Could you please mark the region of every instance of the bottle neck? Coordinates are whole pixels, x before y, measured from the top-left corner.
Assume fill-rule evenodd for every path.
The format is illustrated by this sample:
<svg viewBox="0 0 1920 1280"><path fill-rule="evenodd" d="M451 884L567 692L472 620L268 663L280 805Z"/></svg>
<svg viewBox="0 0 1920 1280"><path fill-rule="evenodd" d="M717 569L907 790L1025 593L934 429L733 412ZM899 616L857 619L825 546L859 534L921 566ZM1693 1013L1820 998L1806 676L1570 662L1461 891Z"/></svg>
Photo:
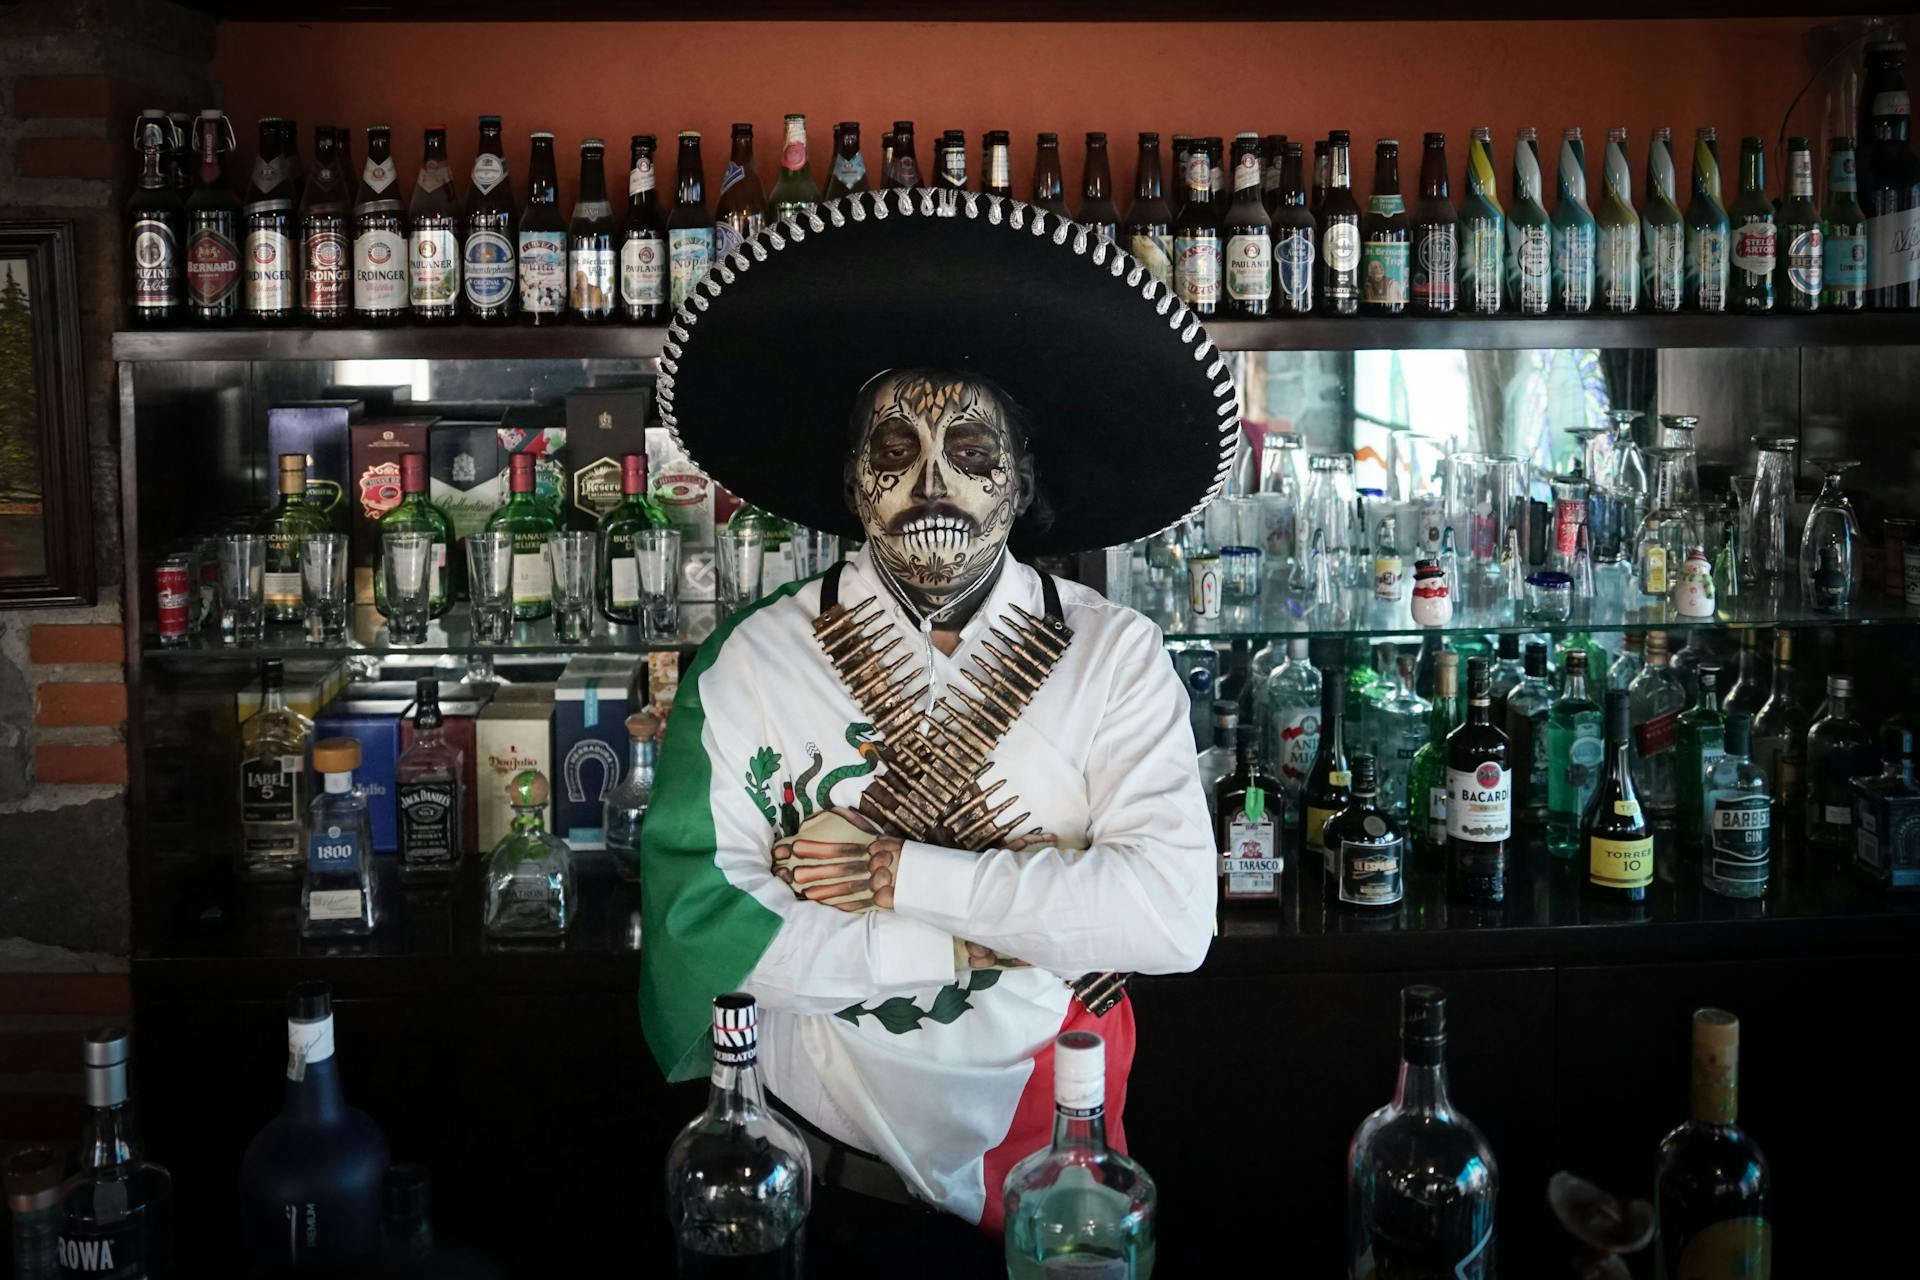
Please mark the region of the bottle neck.
<svg viewBox="0 0 1920 1280"><path fill-rule="evenodd" d="M542 139L534 143L529 166L529 180L528 205L557 205L557 178L552 140Z"/></svg>
<svg viewBox="0 0 1920 1280"><path fill-rule="evenodd" d="M598 149L583 149L581 155L581 171L576 204L608 204L608 197L605 184L604 165L604 153Z"/></svg>
<svg viewBox="0 0 1920 1280"><path fill-rule="evenodd" d="M1160 166L1158 143L1142 143L1139 148L1136 167L1137 176L1136 199L1157 200L1164 198Z"/></svg>
<svg viewBox="0 0 1920 1280"><path fill-rule="evenodd" d="M739 1065L724 1064L716 1060L710 1074L710 1087L706 1113L708 1117L736 1126L758 1118L766 1109L764 1088L754 1059L750 1056L747 1061Z"/></svg>
<svg viewBox="0 0 1920 1280"><path fill-rule="evenodd" d="M353 788L353 774L349 772L337 772L333 773L322 773L322 777L325 793L331 795L342 795L350 793Z"/></svg>
<svg viewBox="0 0 1920 1280"><path fill-rule="evenodd" d="M657 752L657 745L652 739L634 739L631 744L630 763L632 776L651 787L654 775Z"/></svg>
<svg viewBox="0 0 1920 1280"><path fill-rule="evenodd" d="M1827 699L1826 717L1838 720L1850 719L1851 694L1840 694L1829 692Z"/></svg>
<svg viewBox="0 0 1920 1280"><path fill-rule="evenodd" d="M1586 672L1584 670L1577 672L1571 671L1567 672L1563 693L1563 698L1585 700L1589 698Z"/></svg>
<svg viewBox="0 0 1920 1280"><path fill-rule="evenodd" d="M1743 194L1764 194L1765 187L1764 166L1764 153L1757 149L1743 149L1741 160L1741 190Z"/></svg>
<svg viewBox="0 0 1920 1280"><path fill-rule="evenodd" d="M1108 199L1113 189L1107 151L1104 145L1088 147L1083 178L1083 198L1089 201L1099 201Z"/></svg>
<svg viewBox="0 0 1920 1280"><path fill-rule="evenodd" d="M1457 693L1445 694L1436 694L1430 715L1430 729L1435 735L1443 736L1452 729L1459 714L1459 701Z"/></svg>
<svg viewBox="0 0 1920 1280"><path fill-rule="evenodd" d="M162 152L159 146L155 144L144 148L142 155L142 170L137 184L143 189L154 189L167 185L162 165Z"/></svg>
<svg viewBox="0 0 1920 1280"><path fill-rule="evenodd" d="M676 202L683 205L700 205L704 203L702 163L698 141L681 141L678 154Z"/></svg>
<svg viewBox="0 0 1920 1280"><path fill-rule="evenodd" d="M1424 199L1447 199L1450 195L1445 148L1428 148L1424 153L1420 180L1421 194Z"/></svg>
<svg viewBox="0 0 1920 1280"><path fill-rule="evenodd" d="M1377 154L1374 178L1373 195L1398 196L1401 191L1398 169L1398 150L1385 150Z"/></svg>
<svg viewBox="0 0 1920 1280"><path fill-rule="evenodd" d="M131 1164L137 1158L137 1144L130 1108L124 1099L116 1103L89 1106L75 1158L81 1170L103 1170Z"/></svg>
<svg viewBox="0 0 1920 1280"><path fill-rule="evenodd" d="M1103 1108L1095 1108L1090 1116L1068 1108L1056 1107L1051 1147L1055 1152L1070 1151L1087 1154L1104 1154L1108 1146L1107 1142Z"/></svg>
<svg viewBox="0 0 1920 1280"><path fill-rule="evenodd" d="M1468 722L1477 725L1484 725L1490 723L1490 700L1485 697L1471 697L1469 701Z"/></svg>
<svg viewBox="0 0 1920 1280"><path fill-rule="evenodd" d="M1428 1063L1410 1061L1403 1057L1400 1067L1394 1097L1394 1107L1398 1112L1448 1120L1452 1114L1448 1090L1447 1072L1443 1059Z"/></svg>
<svg viewBox="0 0 1920 1280"><path fill-rule="evenodd" d="M1343 144L1334 144L1329 150L1327 186L1329 190L1351 188L1350 170L1350 155L1348 147Z"/></svg>
<svg viewBox="0 0 1920 1280"><path fill-rule="evenodd" d="M271 683L263 690L262 701L262 712L283 712L286 708L286 700L283 687L277 683Z"/></svg>
<svg viewBox="0 0 1920 1280"><path fill-rule="evenodd" d="M282 1116L312 1123L337 1120L346 1112L346 1106L340 1084L337 1059L334 1055L332 1018L328 1017L316 1022L289 1021L289 1058Z"/></svg>
<svg viewBox="0 0 1920 1280"><path fill-rule="evenodd" d="M511 829L515 834L526 835L535 835L542 834L544 830L544 820L542 808L537 806L515 807L510 824Z"/></svg>

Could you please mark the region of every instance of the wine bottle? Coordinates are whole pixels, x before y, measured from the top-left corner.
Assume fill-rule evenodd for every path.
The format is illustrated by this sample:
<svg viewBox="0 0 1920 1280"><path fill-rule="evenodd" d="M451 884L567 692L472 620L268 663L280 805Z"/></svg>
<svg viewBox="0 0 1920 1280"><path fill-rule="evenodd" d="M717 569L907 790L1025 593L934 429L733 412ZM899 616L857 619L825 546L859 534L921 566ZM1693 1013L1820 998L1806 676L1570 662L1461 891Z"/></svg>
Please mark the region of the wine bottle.
<svg viewBox="0 0 1920 1280"><path fill-rule="evenodd" d="M1656 1272L1660 1280L1680 1280L1692 1276L1737 1276L1765 1280L1771 1275L1770 1171L1767 1160L1753 1139L1737 1125L1738 1019L1724 1010L1705 1008L1693 1014L1692 1118L1662 1139L1655 1188L1657 1221Z"/></svg>

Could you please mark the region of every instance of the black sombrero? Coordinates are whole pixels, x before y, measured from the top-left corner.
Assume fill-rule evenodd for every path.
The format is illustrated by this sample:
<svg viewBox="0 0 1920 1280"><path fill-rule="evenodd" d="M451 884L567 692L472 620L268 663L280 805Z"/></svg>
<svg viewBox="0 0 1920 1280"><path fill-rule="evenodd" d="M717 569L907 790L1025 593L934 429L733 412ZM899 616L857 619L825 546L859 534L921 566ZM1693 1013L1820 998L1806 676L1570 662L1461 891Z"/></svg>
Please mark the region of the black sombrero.
<svg viewBox="0 0 1920 1280"><path fill-rule="evenodd" d="M663 422L703 471L742 499L816 529L857 535L860 525L845 506L842 471L850 416L858 391L873 375L891 368L936 367L977 373L1006 389L1028 414L1031 452L1055 519L1044 532L1015 527L1013 548L1024 555L1089 550L1149 535L1195 513L1220 488L1232 464L1240 414L1233 376L1196 317L1134 259L1083 226L1001 197L922 189L849 196L767 229L721 260L677 312L664 342L658 393Z"/></svg>

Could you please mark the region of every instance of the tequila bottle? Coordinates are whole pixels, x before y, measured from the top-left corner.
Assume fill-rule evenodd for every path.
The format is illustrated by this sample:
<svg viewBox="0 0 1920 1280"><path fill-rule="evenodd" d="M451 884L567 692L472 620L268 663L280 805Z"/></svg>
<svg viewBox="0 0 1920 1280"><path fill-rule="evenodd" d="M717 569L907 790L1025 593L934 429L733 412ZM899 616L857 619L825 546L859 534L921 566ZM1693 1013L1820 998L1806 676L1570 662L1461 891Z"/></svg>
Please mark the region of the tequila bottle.
<svg viewBox="0 0 1920 1280"><path fill-rule="evenodd" d="M1853 782L1855 817L1855 858L1857 867L1879 885L1896 889L1920 889L1920 787L1916 787L1914 763L1915 734L1903 724L1889 723L1882 726L1880 740L1883 770L1878 776L1858 778Z"/></svg>
<svg viewBox="0 0 1920 1280"><path fill-rule="evenodd" d="M402 878L441 876L451 871L462 853L463 753L445 740L437 679L424 678L417 681L413 741L395 762L395 783L399 829L398 864Z"/></svg>
<svg viewBox="0 0 1920 1280"><path fill-rule="evenodd" d="M645 456L640 454L627 454L622 457L622 499L600 518L598 554L600 558L596 580L599 607L604 616L614 622L632 624L640 621L639 573L633 550L634 535L645 530L669 528L665 513L649 493Z"/></svg>
<svg viewBox="0 0 1920 1280"><path fill-rule="evenodd" d="M552 577L547 542L559 526L553 510L536 492L536 456L520 451L509 456L510 499L493 513L486 525L488 531L503 530L513 533L512 580L513 616L521 621L548 617L552 608Z"/></svg>
<svg viewBox="0 0 1920 1280"><path fill-rule="evenodd" d="M259 710L241 725L239 773L242 838L238 872L248 879L294 879L298 874L304 850L302 825L306 810L306 756L313 729L311 721L285 704L283 663L274 658L262 663L262 698Z"/></svg>
<svg viewBox="0 0 1920 1280"><path fill-rule="evenodd" d="M1589 688L1587 654L1576 649L1566 656L1564 689L1548 710L1546 735L1548 747L1547 845L1550 852L1561 858L1571 858L1580 848L1582 819L1597 786L1605 756L1601 705Z"/></svg>
<svg viewBox="0 0 1920 1280"><path fill-rule="evenodd" d="M1707 830L1701 870L1703 887L1710 892L1730 898L1758 898L1765 894L1771 876L1772 804L1765 773L1752 759L1753 719L1744 712L1732 712L1726 716L1723 754L1710 765L1706 776Z"/></svg>
<svg viewBox="0 0 1920 1280"><path fill-rule="evenodd" d="M1435 656L1434 696L1429 714L1426 743L1417 751L1408 773L1409 817L1407 825L1414 841L1436 857L1444 853L1446 846L1447 795L1446 738L1461 722L1461 708L1458 690L1458 654L1443 651Z"/></svg>
<svg viewBox="0 0 1920 1280"><path fill-rule="evenodd" d="M639 860L641 832L653 789L657 750L656 740L660 726L658 719L645 711L629 716L626 723L631 745L630 771L604 801L604 822L606 845L616 873L622 880L632 884L639 883Z"/></svg>
<svg viewBox="0 0 1920 1280"><path fill-rule="evenodd" d="M446 512L428 499L427 455L419 453L405 453L401 459L403 497L401 502L381 517L376 538L390 532L426 532L434 534L430 616L439 617L445 613L453 593L449 572L448 546L455 538L452 523ZM386 573L383 563L374 572L375 604L385 614Z"/></svg>
<svg viewBox="0 0 1920 1280"><path fill-rule="evenodd" d="M1220 893L1222 901L1279 902L1283 861L1278 807L1269 805L1270 798L1277 800L1278 784L1258 768L1256 745L1243 737L1237 743L1237 764L1232 772L1218 780L1207 795L1214 814L1215 842L1221 856Z"/></svg>
<svg viewBox="0 0 1920 1280"><path fill-rule="evenodd" d="M332 522L324 510L308 496L307 455L290 452L279 457L279 503L259 520L255 530L264 536L265 555L263 596L266 616L270 621L298 623L304 621L304 601L301 572L300 549L303 536L332 531Z"/></svg>
<svg viewBox="0 0 1920 1280"><path fill-rule="evenodd" d="M563 938L572 921L575 905L571 850L565 842L545 830L543 813L550 793L546 777L534 769L516 773L507 786L508 801L514 812L509 831L489 854L485 872L485 929L490 936L504 939Z"/></svg>
<svg viewBox="0 0 1920 1280"><path fill-rule="evenodd" d="M1536 817L1545 813L1549 787L1549 748L1546 723L1553 696L1546 669L1546 646L1540 642L1529 642L1525 651L1525 678L1507 694L1503 729L1510 744L1514 789L1513 810Z"/></svg>
<svg viewBox="0 0 1920 1280"><path fill-rule="evenodd" d="M172 1180L168 1169L146 1160L131 1114L128 1089L130 1034L124 1027L106 1027L87 1033L84 1044L84 1085L87 1113L73 1172L61 1189L58 1249L62 1262L59 1274L64 1277L94 1275L169 1280L174 1275L172 1239Z"/></svg>
<svg viewBox="0 0 1920 1280"><path fill-rule="evenodd" d="M1699 694L1697 700L1678 719L1674 765L1674 785L1682 849L1689 858L1698 852L1706 841L1710 817L1705 787L1708 772L1724 751L1725 720L1718 703L1719 667L1707 663L1698 669Z"/></svg>
<svg viewBox="0 0 1920 1280"><path fill-rule="evenodd" d="M1661 825L1671 825L1675 815L1674 759L1679 717L1688 704L1684 689L1668 668L1667 635L1661 631L1648 632L1645 643L1646 665L1629 687L1632 727L1635 750L1633 776L1640 800L1650 819Z"/></svg>
<svg viewBox="0 0 1920 1280"><path fill-rule="evenodd" d="M1827 678L1827 699L1823 713L1809 728L1806 739L1806 835L1810 844L1830 849L1851 851L1853 843L1853 779L1878 773L1880 766L1872 740L1852 712L1853 681L1849 676L1834 674Z"/></svg>
<svg viewBox="0 0 1920 1280"><path fill-rule="evenodd" d="M305 878L301 895L300 929L305 937L371 933L378 917L369 811L365 792L354 783L354 772L361 763L361 744L353 738L330 738L315 743L312 752L315 771L321 775L323 791L311 801L307 833Z"/></svg>

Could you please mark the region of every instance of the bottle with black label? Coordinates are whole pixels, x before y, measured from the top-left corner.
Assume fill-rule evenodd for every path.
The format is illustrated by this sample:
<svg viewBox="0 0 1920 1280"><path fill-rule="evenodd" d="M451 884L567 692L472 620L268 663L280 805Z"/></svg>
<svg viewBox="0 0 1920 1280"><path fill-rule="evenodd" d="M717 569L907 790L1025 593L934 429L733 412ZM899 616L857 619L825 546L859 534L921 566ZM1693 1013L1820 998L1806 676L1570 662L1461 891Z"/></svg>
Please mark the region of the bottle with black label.
<svg viewBox="0 0 1920 1280"><path fill-rule="evenodd" d="M1581 821L1585 890L1590 897L1621 903L1644 903L1654 874L1653 830L1648 816L1642 812L1633 778L1633 747L1630 694L1617 688L1606 694L1605 754L1601 774Z"/></svg>
<svg viewBox="0 0 1920 1280"><path fill-rule="evenodd" d="M1348 132L1341 129L1328 135L1328 176L1325 194L1315 213L1319 228L1320 293L1324 309L1335 315L1356 315L1360 309L1361 213L1351 191L1350 140Z"/></svg>
<svg viewBox="0 0 1920 1280"><path fill-rule="evenodd" d="M1269 314L1273 289L1272 220L1264 205L1258 136L1243 132L1233 142L1231 176L1233 195L1222 217L1224 313L1228 317L1259 318Z"/></svg>
<svg viewBox="0 0 1920 1280"><path fill-rule="evenodd" d="M296 309L296 255L294 245L297 223L295 192L295 158L289 146L289 121L270 116L258 122L258 149L244 207L246 233L243 278L244 309L249 324L276 324L292 319Z"/></svg>
<svg viewBox="0 0 1920 1280"><path fill-rule="evenodd" d="M432 878L450 873L463 852L461 821L463 810L463 754L445 739L437 679L423 678L417 682L413 741L395 762L395 777L399 831L398 864L402 878Z"/></svg>
<svg viewBox="0 0 1920 1280"><path fill-rule="evenodd" d="M389 126L379 125L368 128L368 153L353 205L353 307L357 324L380 325L400 322L408 313L408 284L405 207L392 153Z"/></svg>
<svg viewBox="0 0 1920 1280"><path fill-rule="evenodd" d="M1223 902L1277 904L1281 895L1283 860L1281 841L1283 805L1279 783L1260 768L1258 733L1237 734L1235 769L1216 783L1213 795L1217 846L1220 853L1220 895Z"/></svg>
<svg viewBox="0 0 1920 1280"><path fill-rule="evenodd" d="M460 276L462 257L459 239L459 203L446 151L446 131L444 125L431 125L425 132L424 157L409 209L408 255L409 303L416 322L446 322L458 318L461 295Z"/></svg>
<svg viewBox="0 0 1920 1280"><path fill-rule="evenodd" d="M1411 212L1412 242L1410 261L1412 310L1418 315L1451 315L1458 307L1459 242L1458 217L1450 198L1445 134L1436 132L1424 135L1419 196Z"/></svg>
<svg viewBox="0 0 1920 1280"><path fill-rule="evenodd" d="M352 271L350 263L349 134L346 129L323 125L316 127L316 163L303 192L299 212L300 309L304 322L315 325L337 324L349 319L352 307Z"/></svg>
<svg viewBox="0 0 1920 1280"><path fill-rule="evenodd" d="M175 1275L172 1234L172 1180L168 1169L147 1160L130 1112L128 1086L130 1033L125 1027L111 1026L89 1032L84 1041L84 1084L87 1115L76 1157L76 1170L62 1188L58 1243L61 1277L124 1277L133 1280L170 1280Z"/></svg>
<svg viewBox="0 0 1920 1280"><path fill-rule="evenodd" d="M163 111L143 111L135 128L134 147L141 156L142 169L127 206L129 282L129 314L133 325L162 326L178 322L182 308L183 294L180 250L185 228L185 208L180 194L170 184L166 170L166 155L172 143L173 124Z"/></svg>
<svg viewBox="0 0 1920 1280"><path fill-rule="evenodd" d="M1332 880L1339 876L1331 848L1324 841L1324 825L1335 814L1346 807L1351 799L1351 774L1344 746L1344 714L1348 681L1345 667L1335 664L1322 664L1320 729L1317 751L1304 783L1302 795L1303 817L1298 863L1303 893L1309 891L1316 875Z"/></svg>
<svg viewBox="0 0 1920 1280"><path fill-rule="evenodd" d="M642 133L631 138L628 186L629 204L621 235L620 262L620 297L622 313L627 320L644 323L663 323L668 313L668 253L663 220L656 193L655 136Z"/></svg>
<svg viewBox="0 0 1920 1280"><path fill-rule="evenodd" d="M230 187L222 158L236 147L230 121L216 109L203 110L194 125L193 148L199 159L194 188L187 201L187 223L184 271L189 319L199 324L230 324L240 315L242 298L241 233L242 204Z"/></svg>
<svg viewBox="0 0 1920 1280"><path fill-rule="evenodd" d="M1333 853L1338 869L1337 900L1350 907L1376 908L1397 906L1403 898L1406 843L1403 830L1377 802L1378 772L1375 756L1360 753L1352 759L1351 804L1327 821L1322 840Z"/></svg>
<svg viewBox="0 0 1920 1280"><path fill-rule="evenodd" d="M503 151L501 117L491 115L479 117L479 141L471 176L472 184L462 226L462 283L467 318L482 323L497 323L510 320L515 313L518 277L518 241L513 190Z"/></svg>
<svg viewBox="0 0 1920 1280"><path fill-rule="evenodd" d="M1447 838L1450 893L1456 900L1472 903L1499 903L1504 901L1508 843L1512 834L1512 761L1506 735L1490 723L1489 662L1478 655L1467 660L1468 713L1466 721L1448 736L1447 773Z"/></svg>
<svg viewBox="0 0 1920 1280"><path fill-rule="evenodd" d="M1771 871L1772 802L1766 774L1752 758L1753 720L1748 714L1736 712L1725 717L1723 753L1712 761L1705 778L1707 814L1706 844L1701 871L1703 888L1722 897L1759 898L1766 893Z"/></svg>
<svg viewBox="0 0 1920 1280"><path fill-rule="evenodd" d="M616 231L605 183L604 146L602 139L592 138L582 141L580 175L575 204L568 230L568 310L576 321L593 324L613 320L616 302Z"/></svg>
<svg viewBox="0 0 1920 1280"><path fill-rule="evenodd" d="M283 665L279 659L270 659L262 664L260 707L240 727L239 785L242 832L239 867L241 876L252 879L291 879L297 876L303 854L302 829L306 796L306 756L313 729L312 721L286 704Z"/></svg>

